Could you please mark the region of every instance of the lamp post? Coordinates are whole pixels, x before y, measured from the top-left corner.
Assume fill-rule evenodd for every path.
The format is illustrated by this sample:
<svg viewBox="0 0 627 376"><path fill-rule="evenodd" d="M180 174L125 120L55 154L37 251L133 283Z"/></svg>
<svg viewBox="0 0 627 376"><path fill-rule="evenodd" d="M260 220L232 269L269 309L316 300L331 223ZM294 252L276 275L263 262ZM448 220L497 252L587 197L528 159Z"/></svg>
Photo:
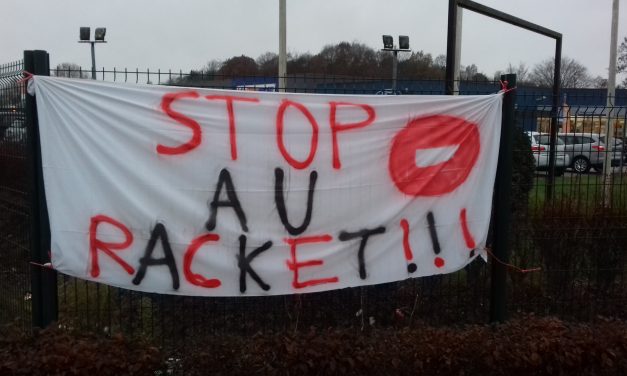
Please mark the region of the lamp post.
<svg viewBox="0 0 627 376"><path fill-rule="evenodd" d="M393 93L396 94L397 80L397 76L398 52L410 52L409 45L409 36L399 36L399 43L398 48L394 45L393 41L393 37L389 35L382 35L384 49L383 47L382 51L389 51L393 53L392 89Z"/></svg>
<svg viewBox="0 0 627 376"><path fill-rule="evenodd" d="M605 207L610 207L612 202L612 166L611 164L614 151L614 134L615 130L614 123L614 118L616 115L614 107L615 105L615 86L617 66L617 46L618 24L619 0L614 0L612 7L612 16L610 46L610 55L608 81L607 98L606 106L607 110L606 143L606 149L603 167L604 183L604 203Z"/></svg>
<svg viewBox="0 0 627 376"><path fill-rule="evenodd" d="M101 27L95 29L94 40L90 40L90 27L80 27L79 43L90 43L91 47L92 69L92 79L96 80L96 73L95 50L95 43L106 43L105 39L106 29L107 28Z"/></svg>

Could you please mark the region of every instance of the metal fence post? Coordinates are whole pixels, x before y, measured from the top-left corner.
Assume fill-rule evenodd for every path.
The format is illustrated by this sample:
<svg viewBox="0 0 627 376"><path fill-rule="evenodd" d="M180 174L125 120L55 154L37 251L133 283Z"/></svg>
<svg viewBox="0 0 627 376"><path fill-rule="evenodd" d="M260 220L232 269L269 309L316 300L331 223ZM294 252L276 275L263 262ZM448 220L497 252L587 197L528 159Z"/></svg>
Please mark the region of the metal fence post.
<svg viewBox="0 0 627 376"><path fill-rule="evenodd" d="M511 204L510 196L512 180L512 172L513 132L515 125L515 91L512 90L504 94L502 113L502 120L500 146L495 186L494 211L494 225L493 252L494 256L504 263L509 262L509 240ZM493 260L491 272L490 303L490 322L504 322L507 317L507 283L506 266L500 262ZM508 88L516 87L516 74L501 75L501 81L508 81Z"/></svg>
<svg viewBox="0 0 627 376"><path fill-rule="evenodd" d="M550 202L553 197L555 181L555 164L557 149L557 136L559 132L559 116L560 96L561 74L561 60L562 40L561 35L556 41L554 66L553 79L552 104L550 130L550 139L549 164L545 192L546 201Z"/></svg>
<svg viewBox="0 0 627 376"><path fill-rule="evenodd" d="M45 327L58 318L57 284L57 274L54 270L40 266L50 261L49 251L50 247L50 229L43 180L43 174L36 104L34 96L26 95L26 121L28 133L28 148L30 180L31 184L30 197L31 204L30 221L30 237L31 259L33 263L31 267L32 318L34 327ZM50 71L49 66L49 56L46 51L36 50L34 51L24 51L24 70L35 75L48 76Z"/></svg>
<svg viewBox="0 0 627 376"><path fill-rule="evenodd" d="M446 62L445 85L445 95L455 95L455 72L456 61L461 58L457 55L457 43L462 42L457 40L457 26L458 0L449 0L448 17L447 47Z"/></svg>

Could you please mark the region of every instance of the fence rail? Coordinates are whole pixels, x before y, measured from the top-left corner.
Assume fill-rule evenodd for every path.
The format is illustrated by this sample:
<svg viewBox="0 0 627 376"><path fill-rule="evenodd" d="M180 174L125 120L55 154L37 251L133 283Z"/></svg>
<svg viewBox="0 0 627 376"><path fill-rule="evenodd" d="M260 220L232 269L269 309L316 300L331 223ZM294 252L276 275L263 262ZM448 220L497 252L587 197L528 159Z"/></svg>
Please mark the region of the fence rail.
<svg viewBox="0 0 627 376"><path fill-rule="evenodd" d="M510 263L523 270L510 269L507 288L510 315L529 312L588 321L598 315L627 318L627 172L624 154L627 148L618 151L611 183L596 171L607 149L582 147L591 168L574 172L569 162L557 163L554 171L547 171L547 144L524 131L548 135L552 117L556 114L561 125L559 140L570 135L597 139L603 135L609 109L613 110L618 140L623 141L626 113L627 92L618 90L614 108L605 107L605 93L599 90L563 89L560 108L553 108L551 89L519 87L517 91L514 141L511 214ZM303 295L237 298L207 298L160 295L129 291L60 275L58 280L59 320L65 325L110 333L121 331L130 335L147 336L167 347L193 346L194 341L216 333L251 334L262 330L296 331L310 326L389 327L408 325L420 321L439 324L484 322L488 317L491 258L488 264L478 260L457 273L409 280L402 282ZM7 322L16 316L25 324L30 320L28 259L29 227L28 174L18 167L27 156L26 139L2 143L0 158L2 165L0 189L1 263L0 322ZM390 92L391 79L381 78L294 75L287 77L287 91L321 93L380 94L444 94L444 81L398 80L398 93ZM277 77L238 77L166 71L103 69L96 74L99 80L118 82L251 90L276 90ZM17 83L22 64L0 66L0 108L15 100L16 114L7 118L19 120L23 105L23 85ZM460 94L491 94L501 89L499 82L460 82ZM84 78L88 70L51 70L51 75ZM613 192L609 207L602 204L607 191Z"/></svg>

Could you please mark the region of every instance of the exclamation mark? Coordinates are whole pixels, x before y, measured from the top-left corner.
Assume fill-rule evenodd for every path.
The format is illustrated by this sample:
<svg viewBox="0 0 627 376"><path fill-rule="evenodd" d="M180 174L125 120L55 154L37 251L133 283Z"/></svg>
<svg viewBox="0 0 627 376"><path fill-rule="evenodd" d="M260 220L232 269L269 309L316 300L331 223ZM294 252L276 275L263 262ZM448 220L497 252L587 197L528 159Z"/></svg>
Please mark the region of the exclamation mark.
<svg viewBox="0 0 627 376"><path fill-rule="evenodd" d="M471 249L470 256L472 258L475 254L476 243L472 235L469 230L467 222L466 210L467 209L463 208L460 213L460 221L464 239L466 244L467 248Z"/></svg>
<svg viewBox="0 0 627 376"><path fill-rule="evenodd" d="M407 219L401 219L400 224L403 231L403 244L404 254L407 261L411 261L413 258L413 254L411 248L409 240L409 225ZM412 273L417 270L417 266L414 262L410 262L407 266L408 273Z"/></svg>
<svg viewBox="0 0 627 376"><path fill-rule="evenodd" d="M441 249L435 226L435 222L434 217L432 212L428 212L427 217L428 224L430 237L432 242L434 253L437 255L441 253ZM445 264L445 260L440 257L435 257L434 262L435 266L439 268L443 267Z"/></svg>

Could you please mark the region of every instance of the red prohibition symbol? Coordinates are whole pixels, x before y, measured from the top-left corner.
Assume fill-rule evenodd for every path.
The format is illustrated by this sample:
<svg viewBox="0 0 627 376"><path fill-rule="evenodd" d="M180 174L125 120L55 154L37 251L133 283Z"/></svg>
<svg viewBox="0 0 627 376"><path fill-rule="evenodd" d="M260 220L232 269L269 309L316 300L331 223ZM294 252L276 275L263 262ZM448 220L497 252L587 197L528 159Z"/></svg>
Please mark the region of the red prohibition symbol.
<svg viewBox="0 0 627 376"><path fill-rule="evenodd" d="M480 139L477 125L461 118L445 115L431 115L410 120L407 124L393 139L389 158L389 171L392 179L399 190L407 195L418 196L437 196L452 192L459 186L465 182L476 162L480 151ZM420 150L437 148L457 147L451 158L436 164L425 166L419 166L416 161L416 152Z"/></svg>

